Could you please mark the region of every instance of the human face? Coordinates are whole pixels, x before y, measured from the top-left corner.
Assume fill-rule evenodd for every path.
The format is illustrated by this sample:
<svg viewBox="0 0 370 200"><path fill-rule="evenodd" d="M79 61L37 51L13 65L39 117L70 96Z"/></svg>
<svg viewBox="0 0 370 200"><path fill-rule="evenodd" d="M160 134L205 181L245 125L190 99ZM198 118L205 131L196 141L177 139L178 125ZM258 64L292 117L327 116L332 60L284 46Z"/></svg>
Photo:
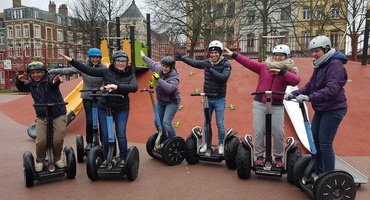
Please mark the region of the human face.
<svg viewBox="0 0 370 200"><path fill-rule="evenodd" d="M210 54L210 58L212 62L214 62L218 61L219 57L220 59L220 54L216 51L211 51Z"/></svg>
<svg viewBox="0 0 370 200"><path fill-rule="evenodd" d="M315 48L317 49L313 49L311 50L312 56L314 59L317 59L324 55L324 50L321 48Z"/></svg>
<svg viewBox="0 0 370 200"><path fill-rule="evenodd" d="M31 72L30 70L30 75L32 79L36 82L42 81L40 80L44 77L44 73L40 70L32 70Z"/></svg>
<svg viewBox="0 0 370 200"><path fill-rule="evenodd" d="M285 54L283 53L275 53L273 56L274 60L278 62L284 61L286 58Z"/></svg>
<svg viewBox="0 0 370 200"><path fill-rule="evenodd" d="M126 60L122 59L118 59L115 61L115 65L117 69L122 71L123 70L125 69L126 65L127 65Z"/></svg>
<svg viewBox="0 0 370 200"><path fill-rule="evenodd" d="M171 70L171 68L170 67L166 65L162 65L162 70L163 74L166 74L170 72Z"/></svg>
<svg viewBox="0 0 370 200"><path fill-rule="evenodd" d="M90 60L93 65L96 65L100 63L101 57L97 56L90 56Z"/></svg>

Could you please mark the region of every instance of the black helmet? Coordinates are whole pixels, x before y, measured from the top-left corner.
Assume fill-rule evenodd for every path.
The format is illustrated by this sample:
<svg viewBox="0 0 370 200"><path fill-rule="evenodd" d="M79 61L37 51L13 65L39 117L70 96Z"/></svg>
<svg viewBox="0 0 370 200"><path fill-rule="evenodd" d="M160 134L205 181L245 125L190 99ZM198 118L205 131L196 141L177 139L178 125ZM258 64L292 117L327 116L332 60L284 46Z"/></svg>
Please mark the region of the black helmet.
<svg viewBox="0 0 370 200"><path fill-rule="evenodd" d="M112 56L112 63L114 63L117 58L124 57L126 60L128 64L129 59L127 54L123 51L119 50L119 51L114 52Z"/></svg>
<svg viewBox="0 0 370 200"><path fill-rule="evenodd" d="M167 57L162 58L161 63L160 61L161 65L166 65L170 67L172 71L173 68L174 70L175 64L175 60L171 57L167 56Z"/></svg>
<svg viewBox="0 0 370 200"><path fill-rule="evenodd" d="M45 73L47 71L46 68L42 62L36 61L34 62L32 62L28 64L27 69L27 73L29 73L33 70L39 70Z"/></svg>

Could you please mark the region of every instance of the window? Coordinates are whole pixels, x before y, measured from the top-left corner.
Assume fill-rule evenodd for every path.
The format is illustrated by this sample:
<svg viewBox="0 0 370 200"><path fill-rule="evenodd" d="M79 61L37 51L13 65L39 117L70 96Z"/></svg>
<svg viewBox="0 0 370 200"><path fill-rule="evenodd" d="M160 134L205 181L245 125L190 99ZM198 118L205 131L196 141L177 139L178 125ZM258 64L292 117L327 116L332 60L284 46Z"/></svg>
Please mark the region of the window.
<svg viewBox="0 0 370 200"><path fill-rule="evenodd" d="M13 27L8 27L8 32L7 37L10 39L14 38L13 37Z"/></svg>
<svg viewBox="0 0 370 200"><path fill-rule="evenodd" d="M19 19L23 18L23 10L14 10L13 13L13 19Z"/></svg>
<svg viewBox="0 0 370 200"><path fill-rule="evenodd" d="M284 8L283 7L281 11L281 15L280 17L281 21L288 21L290 20L291 10L290 6Z"/></svg>
<svg viewBox="0 0 370 200"><path fill-rule="evenodd" d="M249 12L248 10L247 23L248 24L253 24L255 21L255 10L250 10Z"/></svg>
<svg viewBox="0 0 370 200"><path fill-rule="evenodd" d="M47 28L46 31L46 39L48 40L52 40L52 29L51 28Z"/></svg>
<svg viewBox="0 0 370 200"><path fill-rule="evenodd" d="M255 41L254 35L253 33L249 33L248 35L247 33L247 52L252 52L254 51Z"/></svg>
<svg viewBox="0 0 370 200"><path fill-rule="evenodd" d="M14 53L13 55L14 51L13 53L14 49L13 44L9 44L8 47L8 55L9 57L13 57Z"/></svg>
<svg viewBox="0 0 370 200"><path fill-rule="evenodd" d="M316 17L318 20L323 19L324 11L324 6L318 6L316 12Z"/></svg>
<svg viewBox="0 0 370 200"><path fill-rule="evenodd" d="M83 60L83 54L81 50L78 50L77 60L78 59L79 60Z"/></svg>
<svg viewBox="0 0 370 200"><path fill-rule="evenodd" d="M39 11L38 10L34 10L34 18L36 18L36 20L39 16Z"/></svg>
<svg viewBox="0 0 370 200"><path fill-rule="evenodd" d="M29 43L25 43L24 45L25 51L25 57L30 57L30 44Z"/></svg>
<svg viewBox="0 0 370 200"><path fill-rule="evenodd" d="M40 26L36 25L34 27L34 38L40 38Z"/></svg>
<svg viewBox="0 0 370 200"><path fill-rule="evenodd" d="M73 57L71 58L75 57L73 55L73 49L71 48L68 49L69 57Z"/></svg>
<svg viewBox="0 0 370 200"><path fill-rule="evenodd" d="M15 33L16 35L15 34L16 38L21 38L22 36L21 31L21 27L20 26L17 26L15 27L16 31Z"/></svg>
<svg viewBox="0 0 370 200"><path fill-rule="evenodd" d="M1 34L0 37L0 45L4 45L4 38L5 38L3 34Z"/></svg>
<svg viewBox="0 0 370 200"><path fill-rule="evenodd" d="M40 43L36 43L35 45L35 49L34 53L35 55L33 56L37 57L41 57L41 44Z"/></svg>
<svg viewBox="0 0 370 200"><path fill-rule="evenodd" d="M337 5L335 5L331 7L331 18L337 19L341 16L339 16L340 11L340 7Z"/></svg>
<svg viewBox="0 0 370 200"><path fill-rule="evenodd" d="M214 11L214 16L215 18L219 18L223 16L224 11L223 10L223 4L221 3L216 3L215 7L213 13Z"/></svg>
<svg viewBox="0 0 370 200"><path fill-rule="evenodd" d="M29 25L25 25L24 24L23 29L24 35L23 33L24 37L25 38L30 38L30 32Z"/></svg>
<svg viewBox="0 0 370 200"><path fill-rule="evenodd" d="M59 41L63 41L63 31L62 30L58 30L57 35L57 40Z"/></svg>
<svg viewBox="0 0 370 200"><path fill-rule="evenodd" d="M307 8L303 8L302 13L302 19L305 20L310 20L311 18L310 8L306 7Z"/></svg>
<svg viewBox="0 0 370 200"><path fill-rule="evenodd" d="M77 43L78 45L82 45L82 35L83 34L79 33L77 35Z"/></svg>
<svg viewBox="0 0 370 200"><path fill-rule="evenodd" d="M308 47L309 41L311 40L309 32L302 32L302 37L301 37L302 39L302 43L301 41L302 45L302 49L307 49Z"/></svg>
<svg viewBox="0 0 370 200"><path fill-rule="evenodd" d="M340 37L339 31L338 31L334 30L336 31L331 31L330 34L330 39L332 43L332 47L338 48L339 47L339 43Z"/></svg>
<svg viewBox="0 0 370 200"><path fill-rule="evenodd" d="M22 48L21 44L17 44L16 47L16 55L17 57L21 57L22 55Z"/></svg>
<svg viewBox="0 0 370 200"><path fill-rule="evenodd" d="M69 43L73 43L74 42L73 37L73 32L69 31L68 32L68 41Z"/></svg>
<svg viewBox="0 0 370 200"><path fill-rule="evenodd" d="M231 2L227 4L227 9L226 13L227 17L232 18L236 17L235 16L235 2Z"/></svg>
<svg viewBox="0 0 370 200"><path fill-rule="evenodd" d="M65 54L64 49L62 46L59 46L58 49L58 55L60 53L61 54Z"/></svg>
<svg viewBox="0 0 370 200"><path fill-rule="evenodd" d="M58 15L57 18L57 22L58 24L62 24L62 19L60 15Z"/></svg>

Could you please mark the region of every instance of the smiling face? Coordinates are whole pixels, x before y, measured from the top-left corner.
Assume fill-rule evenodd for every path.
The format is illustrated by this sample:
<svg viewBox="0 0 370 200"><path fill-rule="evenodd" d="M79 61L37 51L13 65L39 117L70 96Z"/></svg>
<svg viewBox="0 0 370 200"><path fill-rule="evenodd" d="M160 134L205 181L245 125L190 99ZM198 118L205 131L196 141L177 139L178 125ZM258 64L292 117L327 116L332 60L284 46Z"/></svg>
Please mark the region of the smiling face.
<svg viewBox="0 0 370 200"><path fill-rule="evenodd" d="M275 61L280 62L285 60L286 59L286 55L283 53L274 53L273 57Z"/></svg>
<svg viewBox="0 0 370 200"><path fill-rule="evenodd" d="M317 59L324 55L324 50L321 48L315 48L317 49L313 49L311 50L312 56L314 59Z"/></svg>
<svg viewBox="0 0 370 200"><path fill-rule="evenodd" d="M39 70L32 70L31 72L30 70L30 75L32 79L36 82L37 82L41 81L44 76L44 75L43 71Z"/></svg>
<svg viewBox="0 0 370 200"><path fill-rule="evenodd" d="M220 57L220 53L216 51L210 51L210 58L212 62L214 62L218 61L218 60Z"/></svg>
<svg viewBox="0 0 370 200"><path fill-rule="evenodd" d="M162 65L162 70L163 74L166 74L170 72L171 70L171 68L170 67L166 65Z"/></svg>
<svg viewBox="0 0 370 200"><path fill-rule="evenodd" d="M116 59L115 61L115 65L118 70L123 71L125 68L127 64L126 60L124 59Z"/></svg>
<svg viewBox="0 0 370 200"><path fill-rule="evenodd" d="M94 65L96 65L100 63L101 57L97 56L90 56L90 62Z"/></svg>

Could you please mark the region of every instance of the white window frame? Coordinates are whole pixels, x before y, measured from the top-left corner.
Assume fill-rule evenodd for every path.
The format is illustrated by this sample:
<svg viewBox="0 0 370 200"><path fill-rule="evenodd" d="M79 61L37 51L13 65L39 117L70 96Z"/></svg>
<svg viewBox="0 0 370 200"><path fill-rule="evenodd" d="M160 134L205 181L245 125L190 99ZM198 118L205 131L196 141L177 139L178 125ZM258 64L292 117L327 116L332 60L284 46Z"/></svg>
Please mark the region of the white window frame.
<svg viewBox="0 0 370 200"><path fill-rule="evenodd" d="M30 57L31 53L30 55L30 44L29 43L25 43L24 45L25 51L25 57Z"/></svg>
<svg viewBox="0 0 370 200"><path fill-rule="evenodd" d="M41 29L40 25L34 25L34 38L41 38L41 34L39 33L41 33Z"/></svg>
<svg viewBox="0 0 370 200"><path fill-rule="evenodd" d="M15 26L15 37L17 38L21 38L22 36L21 30L21 26Z"/></svg>
<svg viewBox="0 0 370 200"><path fill-rule="evenodd" d="M311 18L310 8L306 7L302 9L302 19L305 20L310 20Z"/></svg>
<svg viewBox="0 0 370 200"><path fill-rule="evenodd" d="M23 34L24 38L30 38L30 30L29 26L30 28L29 24L25 24L24 26L23 24Z"/></svg>
<svg viewBox="0 0 370 200"><path fill-rule="evenodd" d="M58 29L57 32L57 41L62 42L63 40L63 30Z"/></svg>
<svg viewBox="0 0 370 200"><path fill-rule="evenodd" d="M34 56L37 57L41 57L41 44L39 43L35 43Z"/></svg>
<svg viewBox="0 0 370 200"><path fill-rule="evenodd" d="M13 39L13 27L12 26L8 26L7 29L7 38L9 39Z"/></svg>

